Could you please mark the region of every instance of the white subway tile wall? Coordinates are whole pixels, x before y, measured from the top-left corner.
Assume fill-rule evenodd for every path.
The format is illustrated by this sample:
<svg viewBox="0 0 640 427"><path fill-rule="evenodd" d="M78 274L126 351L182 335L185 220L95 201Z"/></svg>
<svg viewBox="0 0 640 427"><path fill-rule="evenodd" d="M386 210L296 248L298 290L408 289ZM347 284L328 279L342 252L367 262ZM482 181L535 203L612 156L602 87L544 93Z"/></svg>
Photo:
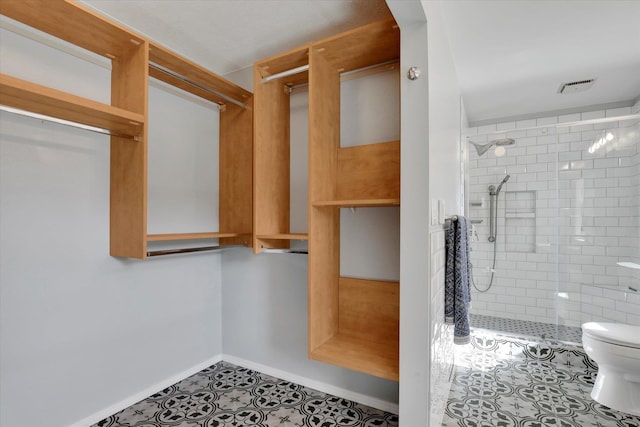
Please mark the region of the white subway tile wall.
<svg viewBox="0 0 640 427"><path fill-rule="evenodd" d="M451 372L453 368L453 331L450 326L444 323L444 293L445 261L444 230L438 228L430 233L431 245L431 290L430 318L432 335L431 340L431 377L430 388L431 392L430 413L430 425L435 426L441 425L451 386Z"/></svg>
<svg viewBox="0 0 640 427"><path fill-rule="evenodd" d="M507 147L504 156L497 156L492 148L481 157L470 147L468 177L469 219L482 222L474 224L472 248L475 288L485 290L490 282L493 263L494 245L487 240L489 233L489 200L488 185L498 185L507 174L511 176L499 195L495 270L493 284L487 292L472 290L472 313L577 327L586 321L613 321L640 325L640 293L628 288L640 290L640 271L621 267L615 263L622 261L640 262L640 121L627 120L608 123L555 127L556 124L640 113L640 102L632 107L593 111L470 128L466 134L468 140L482 144L498 138L515 138L516 144ZM550 126L537 129L533 126Z"/></svg>

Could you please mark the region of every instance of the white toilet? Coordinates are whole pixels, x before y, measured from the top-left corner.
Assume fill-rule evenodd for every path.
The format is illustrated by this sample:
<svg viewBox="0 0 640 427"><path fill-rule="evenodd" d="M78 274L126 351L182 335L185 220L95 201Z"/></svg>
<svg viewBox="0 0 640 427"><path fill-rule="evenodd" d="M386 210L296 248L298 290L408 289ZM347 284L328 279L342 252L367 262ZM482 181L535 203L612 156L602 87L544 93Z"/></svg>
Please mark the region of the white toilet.
<svg viewBox="0 0 640 427"><path fill-rule="evenodd" d="M599 322L589 322L582 325L583 336L582 334L583 346L587 355L598 364L597 378L590 396L596 401L613 409L640 417L640 326Z"/></svg>

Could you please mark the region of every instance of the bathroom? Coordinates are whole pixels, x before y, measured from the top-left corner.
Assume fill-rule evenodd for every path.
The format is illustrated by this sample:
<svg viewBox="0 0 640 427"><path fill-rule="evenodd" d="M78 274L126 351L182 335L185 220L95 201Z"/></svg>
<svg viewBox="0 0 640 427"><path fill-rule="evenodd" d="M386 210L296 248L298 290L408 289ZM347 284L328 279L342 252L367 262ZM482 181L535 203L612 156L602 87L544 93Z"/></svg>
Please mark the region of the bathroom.
<svg viewBox="0 0 640 427"><path fill-rule="evenodd" d="M473 401L479 390L506 388L493 395L494 403L501 398L503 408L518 402L511 414L522 420L552 422L586 421L594 416L601 425L637 425L638 418L621 412L609 411L591 400L590 395L597 366L584 355L581 325L587 322L602 322L638 326L640 271L637 263L640 247L638 190L640 186L640 106L638 102L631 106L485 125L467 129L462 141L468 144L465 187L468 217L471 224L471 299L470 320L474 342L456 351L457 372L449 399L445 425L473 415ZM545 393L555 394L546 405L534 402L540 398L528 389L537 373ZM611 407L617 406L622 398L616 391L613 396L601 397ZM628 402L626 412L637 410L637 403ZM515 371L524 371L526 380L512 376ZM522 359L538 362L519 366ZM496 423L497 406L490 419ZM481 381L477 382L478 372L482 372Z"/></svg>
<svg viewBox="0 0 640 427"><path fill-rule="evenodd" d="M556 15L537 16L546 31L540 31L540 44L523 45L519 55L507 55L506 32L515 44L521 33L531 29L522 16L496 3L489 5L501 11L500 19L486 20L478 6L477 15L450 30L455 62L473 68L475 74L457 68L464 94L460 144L464 213L470 226L471 297L470 307L471 345L451 346L455 352L453 382L448 396L434 398L446 408L442 425L572 425L621 426L640 425L638 401L630 397L640 390L637 382L595 383L598 369L603 372L601 355L594 357L591 338L583 339L583 325L590 322L637 328L625 330L623 347L631 346L640 324L640 102L637 83L614 96L615 86L604 87L603 74L598 77L596 63L577 75L565 72L566 79L550 82L551 73L572 68L565 47L579 48L568 31L565 38L554 42L552 34L570 24L558 9ZM473 42L473 33L500 25L489 50ZM605 42L592 52L608 52L614 58L620 50L633 45L620 38L618 45ZM461 15L462 6L453 4L446 7L444 16L452 22ZM593 102L606 89L612 99L618 96L618 102ZM553 85L553 94L543 103L542 87L535 84ZM446 368L433 377L446 382ZM584 44L594 46L601 42L595 36ZM605 21L612 17L604 8L600 11ZM625 359L637 370L638 359ZM572 60L580 62L585 60L576 52ZM623 365L617 361L603 364Z"/></svg>
<svg viewBox="0 0 640 427"><path fill-rule="evenodd" d="M466 417L498 423L501 416L515 423L519 420L542 424L580 422L584 425L637 425L637 403L624 396L630 390L620 383L609 385L623 391L601 391L597 402L593 402L591 392L599 365L585 354L582 325L588 322L640 326L640 268L638 261L640 254L640 101L631 105L597 109L586 107L582 111L466 127L462 135L465 211L470 222L471 250L471 307L469 312L473 344L456 349L456 371L443 425L452 425ZM473 410L479 392L493 407ZM621 408L624 412L612 411L601 404ZM597 424L584 424L595 418Z"/></svg>

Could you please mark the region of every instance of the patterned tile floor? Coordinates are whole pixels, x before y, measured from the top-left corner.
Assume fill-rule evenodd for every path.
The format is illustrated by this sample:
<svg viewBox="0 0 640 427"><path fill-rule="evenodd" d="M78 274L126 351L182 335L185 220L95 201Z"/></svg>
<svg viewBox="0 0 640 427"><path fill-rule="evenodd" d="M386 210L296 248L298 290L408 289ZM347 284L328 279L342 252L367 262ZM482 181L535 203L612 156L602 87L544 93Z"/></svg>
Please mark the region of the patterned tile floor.
<svg viewBox="0 0 640 427"><path fill-rule="evenodd" d="M177 426L228 427L288 427L292 426L325 427L343 426L356 427L398 427L398 416L285 381L254 371L224 362L220 362L134 405L99 422L92 427L126 426L137 427Z"/></svg>
<svg viewBox="0 0 640 427"><path fill-rule="evenodd" d="M581 328L538 322L518 320L484 315L470 314L470 323L472 327L485 329L493 331L498 331L518 336L539 337L545 339L549 339L577 343L582 343L582 332Z"/></svg>
<svg viewBox="0 0 640 427"><path fill-rule="evenodd" d="M471 344L456 347L453 384L450 392L442 425L448 427L619 427L640 427L640 418L614 411L591 400L590 393L598 368L584 353L579 345L573 346L551 341L519 339L484 331L474 330Z"/></svg>

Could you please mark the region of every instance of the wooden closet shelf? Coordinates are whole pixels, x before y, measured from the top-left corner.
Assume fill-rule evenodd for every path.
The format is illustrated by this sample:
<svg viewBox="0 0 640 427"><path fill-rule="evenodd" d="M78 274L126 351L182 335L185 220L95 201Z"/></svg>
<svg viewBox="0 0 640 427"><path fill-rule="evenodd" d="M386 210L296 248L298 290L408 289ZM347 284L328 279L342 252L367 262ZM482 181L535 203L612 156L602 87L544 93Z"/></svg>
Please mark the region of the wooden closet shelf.
<svg viewBox="0 0 640 427"><path fill-rule="evenodd" d="M399 348L397 342L376 342L340 333L335 335L310 353L310 358L361 372L399 382Z"/></svg>
<svg viewBox="0 0 640 427"><path fill-rule="evenodd" d="M317 50L327 60L336 67L338 72L346 72L399 59L400 55L400 31L394 19L390 18L360 27L314 43L310 47Z"/></svg>
<svg viewBox="0 0 640 427"><path fill-rule="evenodd" d="M255 238L265 240L308 240L308 233L284 233L282 234L273 234L257 235Z"/></svg>
<svg viewBox="0 0 640 427"><path fill-rule="evenodd" d="M306 45L272 57L262 61L255 63L255 67L259 72L262 78L273 75L309 64L308 50L310 46ZM289 81L297 76L290 76L283 80ZM306 75L304 82L308 81L308 73L300 73ZM296 85L303 82L297 82Z"/></svg>
<svg viewBox="0 0 640 427"><path fill-rule="evenodd" d="M116 58L127 52L133 47L143 44L145 40L135 33L116 23L108 20L90 9L77 3L63 0L23 0L19 1L0 1L0 14L8 17L68 42L110 59Z"/></svg>
<svg viewBox="0 0 640 427"><path fill-rule="evenodd" d="M48 116L108 130L116 134L134 137L142 133L145 121L144 115L53 89L6 75L0 74L0 104L7 106Z"/></svg>
<svg viewBox="0 0 640 427"><path fill-rule="evenodd" d="M167 241L186 240L209 239L227 238L243 236L245 234L237 233L213 232L202 232L198 233L185 233L163 234L151 234L147 235L147 241Z"/></svg>
<svg viewBox="0 0 640 427"><path fill-rule="evenodd" d="M392 198L390 199L363 199L341 200L322 201L314 202L313 205L315 207L338 207L342 208L359 207L385 207L400 206L400 199Z"/></svg>
<svg viewBox="0 0 640 427"><path fill-rule="evenodd" d="M193 62L157 44L150 42L149 53L149 62L184 77L200 86L204 87L224 95L242 103L247 103L252 96L252 93L233 83L213 73ZM160 71L150 69L151 76L196 95L211 100L202 93L207 93L196 86L183 82L181 83L174 77ZM220 102L224 103L224 98L220 97L220 101L215 100L212 102Z"/></svg>

